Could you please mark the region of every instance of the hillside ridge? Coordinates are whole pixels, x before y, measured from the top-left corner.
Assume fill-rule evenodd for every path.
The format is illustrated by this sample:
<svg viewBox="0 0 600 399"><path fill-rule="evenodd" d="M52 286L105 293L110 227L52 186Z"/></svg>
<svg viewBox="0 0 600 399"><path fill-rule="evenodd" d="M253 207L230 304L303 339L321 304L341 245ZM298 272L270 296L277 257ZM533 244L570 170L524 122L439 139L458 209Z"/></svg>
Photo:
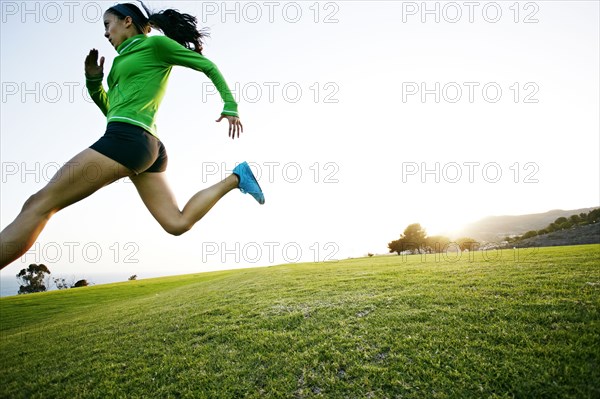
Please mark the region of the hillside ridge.
<svg viewBox="0 0 600 399"><path fill-rule="evenodd" d="M470 237L482 242L501 242L507 237L519 235L531 230L539 230L546 227L560 217L568 217L575 214L586 213L597 208L597 207L582 208L571 210L566 210L556 209L541 213L518 215L489 216L468 224L464 228L459 231L458 236L463 236Z"/></svg>

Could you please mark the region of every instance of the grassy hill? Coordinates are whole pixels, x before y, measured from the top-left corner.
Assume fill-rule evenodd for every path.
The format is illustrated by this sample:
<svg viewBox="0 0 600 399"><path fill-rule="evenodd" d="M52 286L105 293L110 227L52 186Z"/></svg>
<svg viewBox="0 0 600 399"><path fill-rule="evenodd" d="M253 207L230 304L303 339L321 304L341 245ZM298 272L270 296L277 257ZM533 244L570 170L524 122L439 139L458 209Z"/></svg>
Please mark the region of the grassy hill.
<svg viewBox="0 0 600 399"><path fill-rule="evenodd" d="M520 247L524 248L529 247L544 247L551 246L574 245L600 243L600 223L580 226L575 226L569 229L561 230L524 239L508 243L506 247Z"/></svg>
<svg viewBox="0 0 600 399"><path fill-rule="evenodd" d="M570 217L571 215L589 212L597 207L570 210L552 210L547 212L534 214L519 215L490 216L466 225L456 236L464 236L473 238L479 241L500 242L507 236L520 235L531 230L539 230L546 227L560 217Z"/></svg>
<svg viewBox="0 0 600 399"><path fill-rule="evenodd" d="M407 398L556 397L589 398L600 396L600 245L582 246L478 252L462 255L392 256L357 259L327 263L300 264L209 273L130 282L0 299L0 398Z"/></svg>

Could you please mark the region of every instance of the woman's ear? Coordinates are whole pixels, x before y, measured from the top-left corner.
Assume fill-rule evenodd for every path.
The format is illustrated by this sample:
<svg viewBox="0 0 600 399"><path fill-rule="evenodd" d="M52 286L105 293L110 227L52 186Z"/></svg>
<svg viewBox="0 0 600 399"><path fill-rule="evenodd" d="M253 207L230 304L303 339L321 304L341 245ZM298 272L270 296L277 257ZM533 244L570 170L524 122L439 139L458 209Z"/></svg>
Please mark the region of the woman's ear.
<svg viewBox="0 0 600 399"><path fill-rule="evenodd" d="M130 16L126 16L124 20L125 28L129 28L133 23L132 17Z"/></svg>

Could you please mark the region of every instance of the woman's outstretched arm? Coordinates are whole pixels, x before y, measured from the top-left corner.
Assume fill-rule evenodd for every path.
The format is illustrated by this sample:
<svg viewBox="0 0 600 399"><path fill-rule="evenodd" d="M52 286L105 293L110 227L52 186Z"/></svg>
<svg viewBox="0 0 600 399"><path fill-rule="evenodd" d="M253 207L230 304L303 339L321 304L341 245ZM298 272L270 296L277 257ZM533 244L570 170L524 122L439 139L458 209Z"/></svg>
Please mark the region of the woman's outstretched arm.
<svg viewBox="0 0 600 399"><path fill-rule="evenodd" d="M204 56L184 47L175 41L165 36L153 36L148 39L152 40L156 50L156 56L167 65L177 65L191 68L204 73L212 82L219 92L224 103L223 109L221 115L238 116L237 104L223 76L215 64Z"/></svg>
<svg viewBox="0 0 600 399"><path fill-rule="evenodd" d="M85 62L85 66L86 86L91 97L103 113L105 115L107 115L109 107L109 103L107 94L102 84L103 76L103 69L105 58L101 57L98 63L98 50L92 49L86 57Z"/></svg>

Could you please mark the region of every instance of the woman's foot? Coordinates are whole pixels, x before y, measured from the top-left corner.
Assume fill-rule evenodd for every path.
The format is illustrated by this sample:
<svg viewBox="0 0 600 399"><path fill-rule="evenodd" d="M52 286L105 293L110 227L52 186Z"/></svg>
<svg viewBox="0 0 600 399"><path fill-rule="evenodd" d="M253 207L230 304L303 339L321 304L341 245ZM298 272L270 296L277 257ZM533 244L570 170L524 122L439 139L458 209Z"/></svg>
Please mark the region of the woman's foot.
<svg viewBox="0 0 600 399"><path fill-rule="evenodd" d="M247 162L243 162L234 168L233 173L238 176L239 182L238 187L242 193L247 193L251 195L260 203L258 204L264 204L265 200L263 192Z"/></svg>

